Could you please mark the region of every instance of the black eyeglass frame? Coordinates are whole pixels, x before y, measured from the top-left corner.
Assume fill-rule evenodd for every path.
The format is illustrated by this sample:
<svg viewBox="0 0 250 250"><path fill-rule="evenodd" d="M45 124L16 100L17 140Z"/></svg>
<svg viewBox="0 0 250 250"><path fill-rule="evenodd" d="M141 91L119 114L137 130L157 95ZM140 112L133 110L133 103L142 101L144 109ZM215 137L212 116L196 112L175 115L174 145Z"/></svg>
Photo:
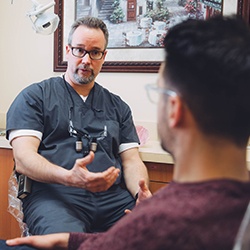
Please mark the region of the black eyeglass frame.
<svg viewBox="0 0 250 250"><path fill-rule="evenodd" d="M78 58L82 58L87 54L88 54L91 60L101 60L103 57L105 53L105 49L104 51L94 50L88 51L81 47L73 46L69 45L69 46L71 50L72 55ZM81 56L74 54L74 49L81 49L83 51L83 55ZM101 57L97 59L98 58L93 58L91 54L92 52L96 52L101 53Z"/></svg>

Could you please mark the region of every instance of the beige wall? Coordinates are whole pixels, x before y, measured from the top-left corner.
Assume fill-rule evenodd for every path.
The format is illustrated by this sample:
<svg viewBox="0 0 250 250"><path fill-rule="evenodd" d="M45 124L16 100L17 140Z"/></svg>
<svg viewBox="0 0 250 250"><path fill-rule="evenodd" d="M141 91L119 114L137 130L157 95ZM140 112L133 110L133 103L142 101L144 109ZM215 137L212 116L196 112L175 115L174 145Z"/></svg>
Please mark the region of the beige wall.
<svg viewBox="0 0 250 250"><path fill-rule="evenodd" d="M13 0L13 5L10 0L0 0L0 28L1 32L0 45L0 73L1 79L0 88L0 123L3 116L7 111L9 106L15 97L22 89L30 84L52 76L60 75L62 73L57 73L53 72L53 35L46 36L35 34L32 28L30 20L26 16L26 12L31 10L32 4L31 0ZM156 123L156 107L147 100L146 94L144 88L145 84L155 82L157 78L157 74L141 73L101 73L97 79L98 82L120 96L129 104L132 109L135 121L140 122L149 122ZM237 7L236 0L224 0L224 13L228 13L235 12ZM42 5L51 1L49 0L38 0Z"/></svg>

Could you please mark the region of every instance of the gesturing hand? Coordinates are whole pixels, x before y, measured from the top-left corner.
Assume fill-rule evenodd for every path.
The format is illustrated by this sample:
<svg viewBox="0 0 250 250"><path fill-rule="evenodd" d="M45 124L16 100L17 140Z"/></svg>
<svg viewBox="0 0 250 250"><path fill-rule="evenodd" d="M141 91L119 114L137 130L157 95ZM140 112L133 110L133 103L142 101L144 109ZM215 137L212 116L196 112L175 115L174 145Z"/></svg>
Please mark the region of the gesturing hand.
<svg viewBox="0 0 250 250"><path fill-rule="evenodd" d="M138 198L136 202L137 203L138 203L152 196L152 194L149 189L145 181L146 180L140 180L139 182L139 186L140 188L138 194Z"/></svg>
<svg viewBox="0 0 250 250"><path fill-rule="evenodd" d="M137 205L142 201L146 199L151 197L152 195L152 194L149 189L144 179L143 179L138 182L140 183L138 183L140 188L138 193L138 197L136 201L136 205ZM125 213L127 214L131 213L131 210L127 209L125 209Z"/></svg>
<svg viewBox="0 0 250 250"><path fill-rule="evenodd" d="M93 161L94 157L94 153L90 152L86 157L79 159L76 160L74 167L70 170L70 174L68 178L68 185L86 189L87 190L93 192L98 192L105 191L113 185L117 178L119 174L120 170L114 167L113 166L102 172L95 173L88 170L86 166Z"/></svg>

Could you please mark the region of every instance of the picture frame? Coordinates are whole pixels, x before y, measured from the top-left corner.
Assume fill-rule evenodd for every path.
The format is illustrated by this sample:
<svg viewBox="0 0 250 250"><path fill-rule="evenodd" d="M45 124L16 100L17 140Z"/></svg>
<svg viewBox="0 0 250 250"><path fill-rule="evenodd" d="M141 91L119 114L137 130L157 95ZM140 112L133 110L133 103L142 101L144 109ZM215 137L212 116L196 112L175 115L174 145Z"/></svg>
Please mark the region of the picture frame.
<svg viewBox="0 0 250 250"><path fill-rule="evenodd" d="M121 72L144 73L154 73L158 72L160 65L164 58L163 48L153 46L149 47L127 46L126 47L125 43L123 47L108 47L108 51L106 59L102 68L102 72ZM55 13L60 17L60 22L58 27L54 34L54 72L66 72L67 63L65 59L65 49L66 39L71 25L76 18L77 8L76 3L78 2L74 0L67 1L65 0L55 0ZM237 0L237 15L241 16L250 24L250 19L249 15L250 9L250 0ZM221 1L222 5L224 0L217 0L214 2ZM206 1L208 0L201 0Z"/></svg>

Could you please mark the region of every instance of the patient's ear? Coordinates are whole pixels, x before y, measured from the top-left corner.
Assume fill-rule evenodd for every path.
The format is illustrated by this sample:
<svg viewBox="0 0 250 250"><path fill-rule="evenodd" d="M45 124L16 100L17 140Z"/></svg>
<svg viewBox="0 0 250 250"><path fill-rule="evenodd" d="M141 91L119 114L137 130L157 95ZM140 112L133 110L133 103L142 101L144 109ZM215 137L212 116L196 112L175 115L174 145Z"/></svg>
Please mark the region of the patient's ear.
<svg viewBox="0 0 250 250"><path fill-rule="evenodd" d="M176 96L169 96L167 102L168 102L167 107L168 118L169 126L173 128L178 126L182 123L184 115L184 107L182 99L178 95Z"/></svg>

